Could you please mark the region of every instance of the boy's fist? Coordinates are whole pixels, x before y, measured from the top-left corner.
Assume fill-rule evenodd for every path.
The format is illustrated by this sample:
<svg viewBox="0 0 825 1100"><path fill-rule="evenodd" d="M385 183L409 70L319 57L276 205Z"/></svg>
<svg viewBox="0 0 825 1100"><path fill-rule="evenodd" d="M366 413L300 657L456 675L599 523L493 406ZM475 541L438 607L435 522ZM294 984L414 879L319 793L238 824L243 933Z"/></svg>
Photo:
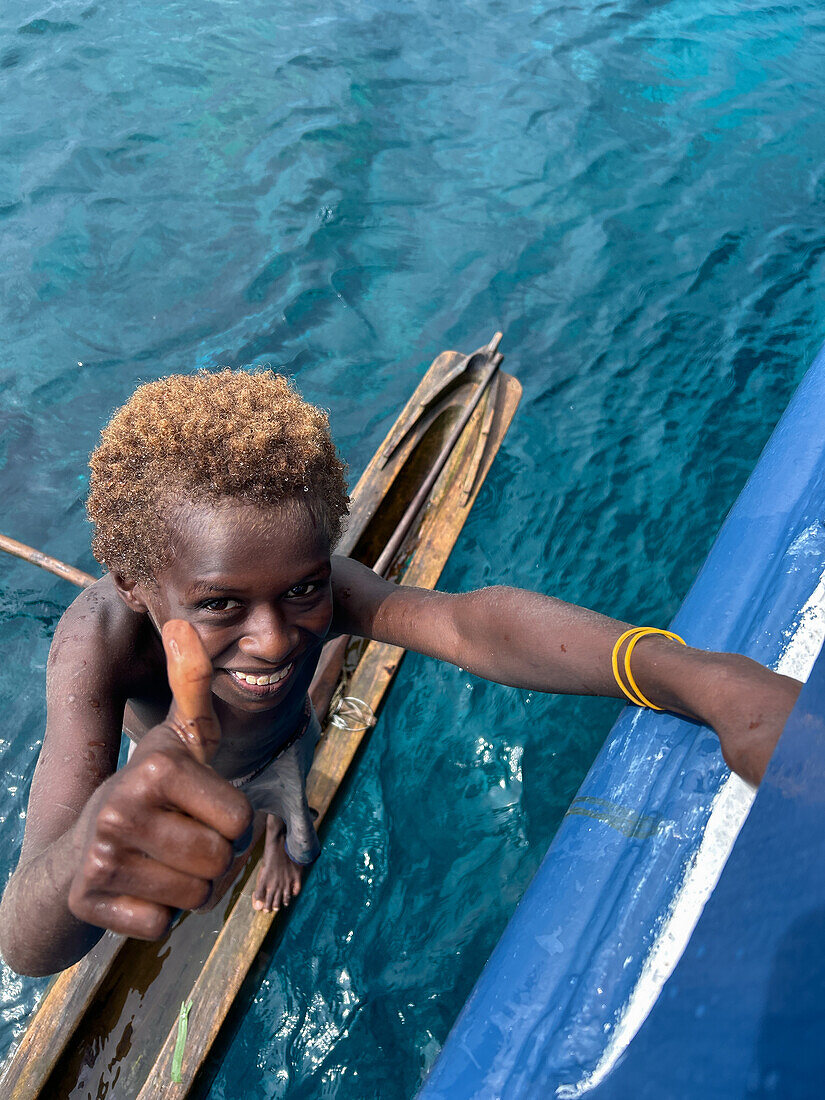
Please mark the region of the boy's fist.
<svg viewBox="0 0 825 1100"><path fill-rule="evenodd" d="M173 910L199 908L209 900L215 880L221 878L251 839L252 809L244 796L209 766L220 741L220 727L211 702L212 665L192 625L176 619L167 623L162 633L173 700L166 720L144 735L127 765L101 785L89 801L77 823L78 863L69 894L69 908L76 917L90 924L139 938L157 939L168 930Z"/></svg>

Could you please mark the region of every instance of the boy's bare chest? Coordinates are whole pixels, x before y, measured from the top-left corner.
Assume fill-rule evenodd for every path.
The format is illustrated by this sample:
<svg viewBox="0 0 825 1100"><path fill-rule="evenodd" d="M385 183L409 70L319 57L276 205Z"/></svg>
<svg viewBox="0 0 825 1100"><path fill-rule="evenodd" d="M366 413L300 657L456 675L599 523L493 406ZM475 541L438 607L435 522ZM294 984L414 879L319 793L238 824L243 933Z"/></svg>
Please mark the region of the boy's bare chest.
<svg viewBox="0 0 825 1100"><path fill-rule="evenodd" d="M270 758L304 720L306 692L290 694L281 706L258 715L238 715L220 699L214 700L221 727L221 745L211 765L223 776L231 778L246 774ZM171 699L164 668L157 668L155 676L140 677L142 682L135 683L124 713L124 729L133 741L139 741L146 732L166 719Z"/></svg>

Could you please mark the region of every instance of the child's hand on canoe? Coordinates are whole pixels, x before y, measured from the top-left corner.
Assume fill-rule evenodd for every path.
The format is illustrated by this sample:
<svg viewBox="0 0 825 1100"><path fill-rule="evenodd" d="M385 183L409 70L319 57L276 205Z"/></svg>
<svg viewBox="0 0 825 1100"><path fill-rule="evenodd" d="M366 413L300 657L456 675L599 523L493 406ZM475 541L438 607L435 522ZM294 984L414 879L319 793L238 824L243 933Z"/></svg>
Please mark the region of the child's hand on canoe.
<svg viewBox="0 0 825 1100"><path fill-rule="evenodd" d="M802 686L799 681L772 671L757 662L738 654L705 654L709 667L705 688L697 707L703 721L716 731L725 760L729 767L753 785L759 784Z"/></svg>
<svg viewBox="0 0 825 1100"><path fill-rule="evenodd" d="M101 785L83 811L78 837L78 865L69 894L69 908L81 921L138 938L157 939L167 931L175 909L196 909L209 901L214 881L222 876L251 838L252 811L246 798L208 766L220 742L220 728L211 703L211 664L192 625L174 619L164 626L163 637L173 701L166 721L145 734L127 765Z"/></svg>
<svg viewBox="0 0 825 1100"><path fill-rule="evenodd" d="M668 711L686 716L712 728L718 735L724 759L730 768L753 785L758 785L802 686L799 681L772 671L752 659L739 654L707 651L684 645L677 641L654 635L644 639L633 653L634 673L646 696Z"/></svg>

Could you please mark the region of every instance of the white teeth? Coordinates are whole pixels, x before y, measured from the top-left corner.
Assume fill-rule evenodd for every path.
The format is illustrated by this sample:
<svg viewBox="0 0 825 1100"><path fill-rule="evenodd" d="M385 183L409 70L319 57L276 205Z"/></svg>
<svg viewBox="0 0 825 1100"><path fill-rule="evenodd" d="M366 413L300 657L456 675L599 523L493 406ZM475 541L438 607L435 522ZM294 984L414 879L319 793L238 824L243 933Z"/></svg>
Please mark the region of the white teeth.
<svg viewBox="0 0 825 1100"><path fill-rule="evenodd" d="M238 681L252 685L259 686L271 686L280 682L288 675L291 670L292 666L291 664L271 675L262 675L258 676L235 671L231 673Z"/></svg>

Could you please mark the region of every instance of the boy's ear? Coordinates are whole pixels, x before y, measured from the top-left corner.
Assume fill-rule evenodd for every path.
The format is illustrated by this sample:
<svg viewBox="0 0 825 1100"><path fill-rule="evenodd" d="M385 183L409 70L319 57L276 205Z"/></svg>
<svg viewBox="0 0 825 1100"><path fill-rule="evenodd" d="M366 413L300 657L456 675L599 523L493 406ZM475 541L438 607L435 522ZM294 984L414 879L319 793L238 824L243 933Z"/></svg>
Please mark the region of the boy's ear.
<svg viewBox="0 0 825 1100"><path fill-rule="evenodd" d="M118 594L125 604L132 610L139 613L144 613L148 612L148 606L143 597L142 587L137 581L127 578L122 574L115 571L109 571Z"/></svg>

